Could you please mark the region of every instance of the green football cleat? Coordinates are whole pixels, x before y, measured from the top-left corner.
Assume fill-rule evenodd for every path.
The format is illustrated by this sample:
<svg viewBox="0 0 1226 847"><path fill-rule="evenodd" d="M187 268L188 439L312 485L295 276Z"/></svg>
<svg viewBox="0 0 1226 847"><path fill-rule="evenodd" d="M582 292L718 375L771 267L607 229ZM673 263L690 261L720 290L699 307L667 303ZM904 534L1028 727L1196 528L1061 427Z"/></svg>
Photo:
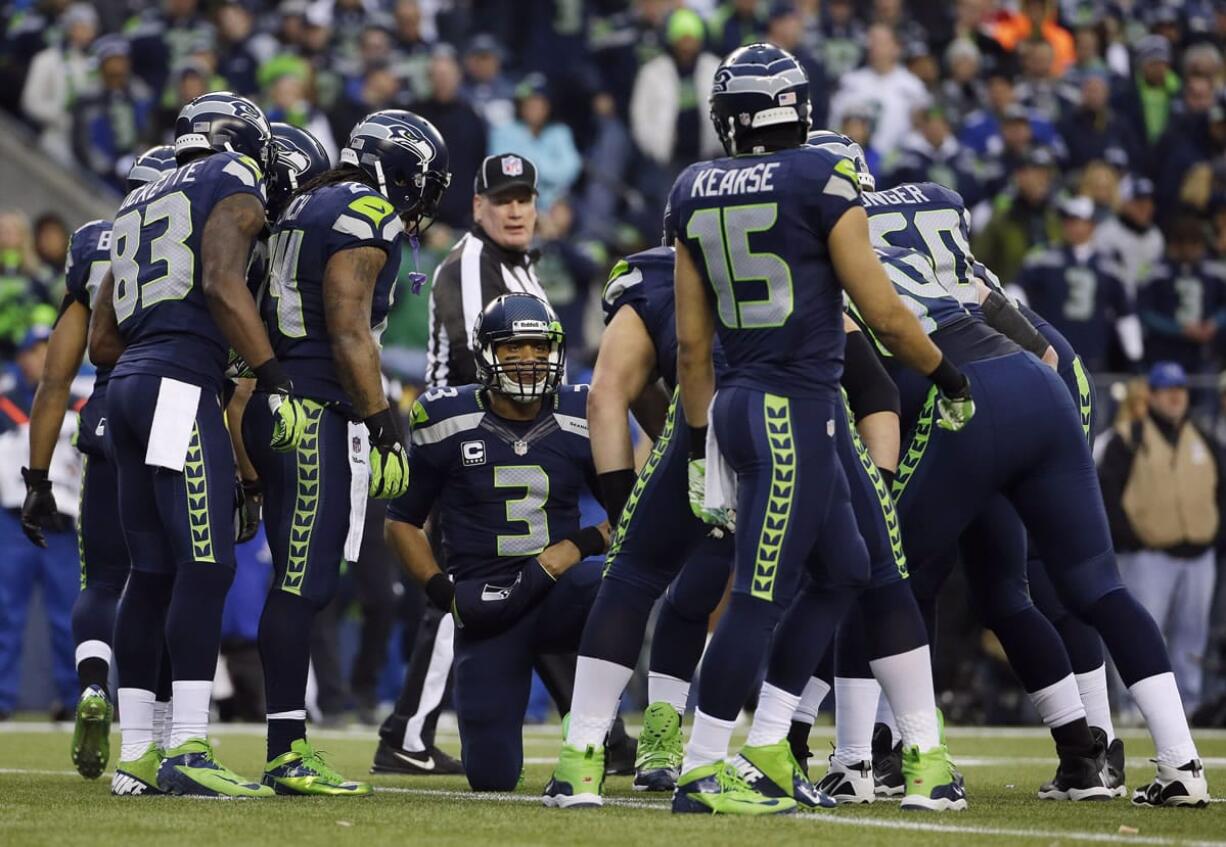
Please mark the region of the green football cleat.
<svg viewBox="0 0 1226 847"><path fill-rule="evenodd" d="M564 742L557 765L543 793L542 803L547 807L560 808L584 808L603 806L601 794L605 774L604 747L592 745L583 750L570 746Z"/></svg>
<svg viewBox="0 0 1226 847"><path fill-rule="evenodd" d="M114 710L106 691L97 685L89 685L82 694L76 707L74 731L72 745L72 760L79 773L86 779L96 779L103 773L109 761L109 735Z"/></svg>
<svg viewBox="0 0 1226 847"><path fill-rule="evenodd" d="M649 705L644 713L642 729L639 737L633 785L635 791L672 791L675 787L683 757L683 749L680 716L670 703L657 702Z"/></svg>
<svg viewBox="0 0 1226 847"><path fill-rule="evenodd" d="M321 753L314 750L306 738L292 741L291 750L268 762L262 777L262 784L283 795L328 796L370 796L373 790L369 783L347 780L326 764Z"/></svg>
<svg viewBox="0 0 1226 847"><path fill-rule="evenodd" d="M165 793L173 795L239 799L265 798L275 796L274 791L269 787L248 781L216 761L212 747L206 739L194 738L165 751L163 760L157 772L157 785Z"/></svg>
<svg viewBox="0 0 1226 847"><path fill-rule="evenodd" d="M799 807L806 810L835 808L837 802L811 784L793 755L790 744L786 738L772 744L743 748L732 764L751 789L766 797L787 798L794 800Z"/></svg>
<svg viewBox="0 0 1226 847"><path fill-rule="evenodd" d="M902 770L906 783L906 792L900 806L903 811L961 811L967 808L966 794L961 777L950 759L947 748L943 744L922 753L917 746L904 747L902 757Z"/></svg>
<svg viewBox="0 0 1226 847"><path fill-rule="evenodd" d="M796 801L789 797L766 797L751 788L732 765L724 761L695 768L680 775L672 802L673 813L722 814L752 816L795 813L797 806Z"/></svg>
<svg viewBox="0 0 1226 847"><path fill-rule="evenodd" d="M149 796L160 795L164 793L158 786L158 771L163 758L163 750L151 744L141 756L129 761L120 760L113 775L111 786L111 794L117 796Z"/></svg>

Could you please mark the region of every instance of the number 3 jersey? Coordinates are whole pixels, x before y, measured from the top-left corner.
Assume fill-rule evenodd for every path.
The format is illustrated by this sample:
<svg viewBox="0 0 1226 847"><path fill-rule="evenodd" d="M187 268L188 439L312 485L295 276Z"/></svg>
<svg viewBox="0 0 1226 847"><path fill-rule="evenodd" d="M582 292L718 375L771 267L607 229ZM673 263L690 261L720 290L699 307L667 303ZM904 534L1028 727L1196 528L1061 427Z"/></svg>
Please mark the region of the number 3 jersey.
<svg viewBox="0 0 1226 847"><path fill-rule="evenodd" d="M197 159L128 194L121 205L112 229L111 268L114 279L113 305L126 348L113 371L113 378L129 374L163 375L219 392L226 364L228 344L209 312L203 289L203 233L210 214L217 205L232 195L249 194L266 203L263 174L253 159L231 152L219 152Z"/></svg>
<svg viewBox="0 0 1226 847"><path fill-rule="evenodd" d="M767 154L724 158L692 165L677 178L670 197L678 241L683 243L712 295L718 333L728 367L720 386L741 386L789 396L834 396L841 376L844 346L841 288L830 261L827 240L833 227L849 208L862 205L859 185L852 163L821 149L797 148Z"/></svg>
<svg viewBox="0 0 1226 847"><path fill-rule="evenodd" d="M376 278L371 304L370 326L377 342L391 309L400 262L404 227L391 204L374 190L357 182L343 182L314 190L293 200L279 219L270 240L270 274L268 292L261 306L275 354L293 381L296 394L340 406L348 415L350 402L336 370L326 321L324 275L329 259L343 250L374 246L388 255Z"/></svg>
<svg viewBox="0 0 1226 847"><path fill-rule="evenodd" d="M455 580L516 574L527 560L579 529L579 500L584 490L595 492L595 472L590 451L586 415L587 385L562 386L557 394L545 398L536 420L520 422L503 419L488 409L483 388L472 386L434 389L418 399L412 409L409 491L389 505L388 517L421 527L433 509L441 528L446 567Z"/></svg>

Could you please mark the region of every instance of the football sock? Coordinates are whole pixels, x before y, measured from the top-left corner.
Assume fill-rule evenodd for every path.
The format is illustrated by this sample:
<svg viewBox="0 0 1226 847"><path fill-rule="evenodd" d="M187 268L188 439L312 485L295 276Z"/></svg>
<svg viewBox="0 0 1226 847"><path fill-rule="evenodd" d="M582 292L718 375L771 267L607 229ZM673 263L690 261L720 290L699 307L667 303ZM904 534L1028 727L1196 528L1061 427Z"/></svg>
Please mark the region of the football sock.
<svg viewBox="0 0 1226 847"><path fill-rule="evenodd" d="M173 574L155 573L133 569L117 609L113 646L119 687L152 691L157 688L159 671L163 661L163 639L155 635L163 631L174 581Z"/></svg>
<svg viewBox="0 0 1226 847"><path fill-rule="evenodd" d="M696 710L689 740L685 748L682 766L682 774L699 767L715 763L726 758L730 741L735 725L735 720L724 720L706 715L700 710Z"/></svg>
<svg viewBox="0 0 1226 847"><path fill-rule="evenodd" d="M890 730L893 743L900 741L900 735L899 728L894 713L888 700L886 697L880 697L878 701L875 723L885 724Z"/></svg>
<svg viewBox="0 0 1226 847"><path fill-rule="evenodd" d="M704 666L717 671L700 674L698 708L710 718L728 722L735 721L754 689L763 660L766 656L780 616L779 605L737 592L733 594L708 646ZM782 652L805 653L799 647L808 644L800 641L785 641L781 631L779 639L793 649L787 651L779 650L772 658L772 664ZM817 659L809 657L807 668L793 686L796 692L801 691Z"/></svg>
<svg viewBox="0 0 1226 847"><path fill-rule="evenodd" d="M1071 677L1072 669L1062 642L1053 625L1031 604L1011 614L1001 617L987 616L985 623L996 635L1016 675L1027 692L1037 692Z"/></svg>
<svg viewBox="0 0 1226 847"><path fill-rule="evenodd" d="M872 717L875 713L882 688L875 679L845 678L836 676L834 685L836 718L836 739L835 756L843 765L852 766L872 759L872 738L873 724Z"/></svg>
<svg viewBox="0 0 1226 847"><path fill-rule="evenodd" d="M1150 615L1126 589L1119 588L1105 595L1087 609L1083 617L1100 633L1125 686L1131 688L1137 681L1171 672L1171 667L1161 632Z"/></svg>
<svg viewBox="0 0 1226 847"><path fill-rule="evenodd" d="M173 706L172 699L172 682L173 678L169 650L163 649L162 654L161 667L159 671L155 693L154 714L155 718L154 731L154 743L164 749L168 747L172 731ZM156 722L159 708L162 714L162 721L160 731Z"/></svg>
<svg viewBox="0 0 1226 847"><path fill-rule="evenodd" d="M1064 678L1046 687L1027 694L1045 726L1050 729L1058 744L1069 746L1083 746L1088 738L1088 728L1080 743L1069 745L1069 739L1062 740L1057 736L1056 729L1079 720L1084 720L1086 716L1074 677L1070 674Z"/></svg>
<svg viewBox="0 0 1226 847"><path fill-rule="evenodd" d="M1104 664L1086 673L1076 673L1075 678L1078 690L1090 725L1103 729L1106 734L1108 745L1114 740L1115 736L1108 696L1107 676ZM1094 633L1096 641L1098 633Z"/></svg>
<svg viewBox="0 0 1226 847"><path fill-rule="evenodd" d="M685 680L654 671L650 671L648 677L648 703L663 702L669 703L680 715L684 715L690 689L690 682Z"/></svg>
<svg viewBox="0 0 1226 847"><path fill-rule="evenodd" d="M1178 767L1199 756L1191 735L1173 673L1167 672L1133 682L1129 687L1129 691L1146 720L1149 731L1155 744L1157 761L1162 764Z"/></svg>
<svg viewBox="0 0 1226 847"><path fill-rule="evenodd" d="M927 644L922 644L904 653L875 659L870 664L873 674L892 706L904 747L918 746L921 751L928 751L940 745L930 656ZM855 716L855 720L868 729L870 741L876 707L876 702L860 707L864 710Z"/></svg>
<svg viewBox="0 0 1226 847"><path fill-rule="evenodd" d="M208 732L212 682L211 678L207 680L174 680L173 685L173 703L172 728L168 748L177 747L191 739L207 739Z"/></svg>
<svg viewBox="0 0 1226 847"><path fill-rule="evenodd" d="M680 680L692 679L702 655L706 642L710 609L691 615L667 596L661 604L652 635L649 666L652 672Z"/></svg>
<svg viewBox="0 0 1226 847"><path fill-rule="evenodd" d="M269 718L267 760L271 761L289 750L292 741L305 737L305 699L310 657L309 640L302 635L311 631L316 609L313 603L300 596L283 591L274 583L268 594L259 625L259 650L264 670L264 676L267 714ZM289 715L303 712L303 718L273 719L278 715Z"/></svg>
<svg viewBox="0 0 1226 847"><path fill-rule="evenodd" d="M812 726L815 722L821 706L833 686L818 677L811 677L804 689L792 719Z"/></svg>
<svg viewBox="0 0 1226 847"><path fill-rule="evenodd" d="M306 737L306 710L306 708L267 714L267 745L268 757L267 761L271 761L284 753L289 752L293 742Z"/></svg>
<svg viewBox="0 0 1226 847"><path fill-rule="evenodd" d="M793 715L801 699L800 695L787 692L768 683L763 683L746 744L750 746L765 746L786 739Z"/></svg>
<svg viewBox="0 0 1226 847"><path fill-rule="evenodd" d="M150 690L120 687L117 692L121 738L121 761L129 761L139 758L154 741L153 730L153 713L154 693Z"/></svg>
<svg viewBox="0 0 1226 847"><path fill-rule="evenodd" d="M619 579L606 577L602 582L584 628L579 649L580 656L595 658L626 667L633 667L637 664L650 611L658 596L642 586Z"/></svg>
<svg viewBox="0 0 1226 847"><path fill-rule="evenodd" d="M176 687L180 680L213 681L219 653L222 615L226 596L234 575L234 568L214 563L193 562L180 565L174 579L174 586L166 616L165 635ZM177 688L174 694L178 705ZM141 635L148 638L148 630Z"/></svg>
<svg viewBox="0 0 1226 847"><path fill-rule="evenodd" d="M108 686L108 678L112 652L110 645L102 640L88 640L77 644L75 656L79 686L82 692L91 685L95 685L106 691Z"/></svg>
<svg viewBox="0 0 1226 847"><path fill-rule="evenodd" d="M152 708L152 741L155 745L165 748L170 739L173 716L169 702L155 699Z"/></svg>
<svg viewBox="0 0 1226 847"><path fill-rule="evenodd" d="M617 706L624 690L633 674L633 667L621 665L613 662L581 655L578 661L566 743L577 749L602 745L616 714Z"/></svg>

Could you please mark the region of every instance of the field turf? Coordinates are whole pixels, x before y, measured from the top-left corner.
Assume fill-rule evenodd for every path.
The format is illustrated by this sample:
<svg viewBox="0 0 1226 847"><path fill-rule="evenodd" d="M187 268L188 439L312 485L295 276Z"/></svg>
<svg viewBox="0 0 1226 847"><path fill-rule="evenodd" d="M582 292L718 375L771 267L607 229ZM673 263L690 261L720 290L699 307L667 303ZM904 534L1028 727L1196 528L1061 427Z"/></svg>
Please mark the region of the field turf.
<svg viewBox="0 0 1226 847"><path fill-rule="evenodd" d="M557 726L531 726L525 730L526 774L523 789L510 795L474 795L461 778L374 777L377 794L373 798L332 800L283 798L265 801L221 802L175 798L114 798L109 795L109 776L87 783L72 770L68 755L72 726L16 722L0 724L0 845L86 845L232 847L249 844L274 845L389 844L618 846L781 845L839 842L850 845L924 845L1219 844L1226 847L1226 799L1220 799L1205 809L1137 809L1124 800L1076 804L1038 801L1034 789L1054 772L1051 742L1043 730L951 728L949 745L966 777L971 807L967 812L936 815L903 814L891 803L770 819L720 819L668 814L666 797L632 792L629 777L609 778L604 810L561 811L542 808L538 799L559 746ZM353 779L366 774L375 745L373 730L312 732L314 743L337 769ZM263 762L263 726L218 726L215 736L220 761L251 778L258 778ZM1226 797L1226 731L1197 733L1215 797ZM1129 786L1153 775L1149 738L1134 730L1125 732ZM827 751L831 730L818 728L811 742L815 751ZM459 739L452 732L440 734L440 745L454 753Z"/></svg>

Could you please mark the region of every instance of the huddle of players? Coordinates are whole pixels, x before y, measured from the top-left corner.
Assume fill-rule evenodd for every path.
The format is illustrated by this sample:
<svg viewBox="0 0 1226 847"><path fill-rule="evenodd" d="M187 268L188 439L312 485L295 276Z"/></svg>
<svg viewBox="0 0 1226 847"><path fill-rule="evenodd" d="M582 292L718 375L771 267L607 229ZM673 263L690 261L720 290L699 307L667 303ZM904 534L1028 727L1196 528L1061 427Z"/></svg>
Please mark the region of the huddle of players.
<svg viewBox="0 0 1226 847"><path fill-rule="evenodd" d="M927 621L956 544L980 603L1056 742L1060 768L1040 796L1067 800L1123 794L1123 769L1107 766L1102 702L1083 702L1063 642L1026 593L1026 532L1055 588L1046 613L1083 621L1104 639L1156 737L1159 770L1134 803L1203 806L1208 792L1156 627L1119 583L1086 439L1086 376L1067 344L1033 314L1028 323L969 256L961 198L932 184L870 195L862 154L843 136L808 137L808 81L793 57L776 48L754 44L725 59L711 95L712 115L730 158L692 165L674 186L662 246L617 266L604 294L608 320L592 388L562 386L565 338L549 306L528 295L505 295L487 306L473 331L481 385L430 392L415 404L407 456L379 383L377 332L390 308L402 244L432 212L449 180L444 142L427 122L402 110L375 113L356 126L335 170L304 131L270 126L255 105L227 93L205 94L181 113L172 164L126 197L114 225L89 224L74 236L68 296L48 365L75 372L87 343L101 376L83 420L94 434L81 526L85 572L77 636L83 688L72 755L86 777L105 767L111 704L104 687L113 629L123 743L113 793L369 795L369 785L344 779L310 746L305 733L306 629L333 592L340 560L356 551L366 495L392 498L388 535L407 568L456 619L456 696L466 774L476 790L511 790L522 770L520 728L535 657L580 648L568 734L544 803L562 807L600 804L605 736L638 653L650 606L664 593L635 788L673 791L675 812L770 814L874 799L873 729L881 690L892 710L896 773L877 773L877 793L902 794L904 809L965 809L964 784L949 756L933 698ZM268 699L268 765L258 785L218 764L206 735L221 608L233 569L233 540L254 534L262 504L276 571L259 627ZM807 729L831 686L837 691L838 747L817 787L807 779ZM48 452L36 402L25 518L32 536L54 507L46 480ZM731 569L734 594L708 649L690 741L682 753L680 724L705 630ZM764 661L768 670L746 747L728 762L729 736ZM634 475L626 413L632 407L657 444L642 474ZM584 486L599 491L616 528L579 526L578 496ZM437 505L448 574L440 571L422 526ZM225 403L229 374L255 375L254 395ZM647 412L659 377L676 393L667 414ZM260 304L248 285L248 258L258 241L268 272L253 271ZM49 389L42 414L57 423L64 409ZM609 547L604 569L588 561Z"/></svg>

